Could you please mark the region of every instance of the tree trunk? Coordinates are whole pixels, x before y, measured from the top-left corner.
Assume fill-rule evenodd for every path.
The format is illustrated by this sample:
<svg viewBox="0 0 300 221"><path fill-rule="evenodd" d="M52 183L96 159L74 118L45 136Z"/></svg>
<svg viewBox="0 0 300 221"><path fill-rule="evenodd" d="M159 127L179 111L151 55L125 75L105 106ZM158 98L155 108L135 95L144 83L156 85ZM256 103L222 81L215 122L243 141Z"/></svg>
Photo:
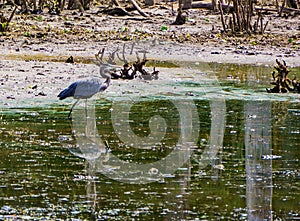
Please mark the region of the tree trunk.
<svg viewBox="0 0 300 221"><path fill-rule="evenodd" d="M214 11L217 10L217 0L212 0L211 5L212 3L212 8ZM222 2L220 1L218 2L222 4Z"/></svg>
<svg viewBox="0 0 300 221"><path fill-rule="evenodd" d="M183 9L188 9L192 8L192 0L182 0L183 5L182 8Z"/></svg>

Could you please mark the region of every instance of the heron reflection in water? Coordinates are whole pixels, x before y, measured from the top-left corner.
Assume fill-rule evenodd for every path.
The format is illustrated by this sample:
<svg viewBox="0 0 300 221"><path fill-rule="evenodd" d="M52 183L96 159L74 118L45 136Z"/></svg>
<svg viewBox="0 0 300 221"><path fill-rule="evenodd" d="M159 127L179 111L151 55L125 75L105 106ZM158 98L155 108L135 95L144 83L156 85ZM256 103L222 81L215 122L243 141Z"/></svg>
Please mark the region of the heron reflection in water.
<svg viewBox="0 0 300 221"><path fill-rule="evenodd" d="M99 180L98 174L106 170L111 170L111 166L107 164L110 159L110 149L109 145L107 141L102 141L101 136L98 135L96 125L95 110L89 108L89 117L87 117L83 110L74 111L73 116L72 126L74 137L75 139L68 143L62 143L74 156L85 159L85 173L75 174L74 177L74 181L82 181L86 182L86 197L89 203L90 201L91 212L91 216L95 215L93 211L97 211L98 203L98 194L96 186L98 178Z"/></svg>

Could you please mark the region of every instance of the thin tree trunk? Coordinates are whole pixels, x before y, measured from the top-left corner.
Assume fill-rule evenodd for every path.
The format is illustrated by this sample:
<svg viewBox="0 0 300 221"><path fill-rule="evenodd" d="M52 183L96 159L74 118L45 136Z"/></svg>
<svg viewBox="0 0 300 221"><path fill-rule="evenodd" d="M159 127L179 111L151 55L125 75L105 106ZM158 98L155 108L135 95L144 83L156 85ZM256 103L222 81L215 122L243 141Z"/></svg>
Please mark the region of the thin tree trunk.
<svg viewBox="0 0 300 221"><path fill-rule="evenodd" d="M184 9L188 9L192 8L192 0L183 0L182 4L183 3L182 9L183 8Z"/></svg>
<svg viewBox="0 0 300 221"><path fill-rule="evenodd" d="M215 10L217 9L217 0L212 0L211 5L212 5L212 9ZM220 1L219 1L219 6L221 4L222 6L222 2Z"/></svg>
<svg viewBox="0 0 300 221"><path fill-rule="evenodd" d="M22 5L21 3L22 12L23 12L27 13L28 11L27 3L26 0L21 0Z"/></svg>
<svg viewBox="0 0 300 221"><path fill-rule="evenodd" d="M228 31L226 29L226 25L225 24L223 11L222 6L222 4L219 0L219 8L221 15L221 20L224 32Z"/></svg>

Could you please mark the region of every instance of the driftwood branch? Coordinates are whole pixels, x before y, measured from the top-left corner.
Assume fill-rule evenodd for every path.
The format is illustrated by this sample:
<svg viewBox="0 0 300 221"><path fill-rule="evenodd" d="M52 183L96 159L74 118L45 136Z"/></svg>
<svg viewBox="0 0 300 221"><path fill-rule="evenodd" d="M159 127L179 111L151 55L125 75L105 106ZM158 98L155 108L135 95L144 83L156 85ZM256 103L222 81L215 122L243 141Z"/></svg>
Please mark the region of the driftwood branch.
<svg viewBox="0 0 300 221"><path fill-rule="evenodd" d="M266 88L267 92L270 93L283 93L294 92L299 93L300 91L300 82L297 82L296 78L295 78L292 80L291 81L288 77L288 73L289 75L290 71L287 66L285 61L283 60L281 63L280 61L276 59L277 66L274 67L277 72L277 75L274 70L272 74L273 81L270 83L276 86L275 87L270 89L271 88Z"/></svg>
<svg viewBox="0 0 300 221"><path fill-rule="evenodd" d="M102 50L99 50L99 52L95 54L96 62L96 63L99 67L101 64L104 64L103 58L105 50L105 48L102 48Z"/></svg>
<svg viewBox="0 0 300 221"><path fill-rule="evenodd" d="M122 52L122 56L121 58L117 52L117 50L113 52L113 55L116 54L119 60L123 63L123 67L120 72L112 73L111 75L112 79L122 79L131 80L137 77L144 80L153 80L158 79L158 75L159 71L155 70L155 67L152 72L147 71L144 67L146 63L148 60L146 54L147 56L147 52L146 50L140 51L135 50L136 57L136 61L132 62L128 62L130 61L126 59L125 53L126 47L126 43L125 45L124 43ZM103 60L98 56L103 53L100 50L96 56L97 60ZM130 55L135 51L133 51L135 44L135 43L133 43L130 50ZM143 53L143 57L142 59L140 58L139 53Z"/></svg>
<svg viewBox="0 0 300 221"><path fill-rule="evenodd" d="M140 14L145 17L149 17L147 16L149 15L144 12L143 11L139 6L135 0L129 0L129 1Z"/></svg>

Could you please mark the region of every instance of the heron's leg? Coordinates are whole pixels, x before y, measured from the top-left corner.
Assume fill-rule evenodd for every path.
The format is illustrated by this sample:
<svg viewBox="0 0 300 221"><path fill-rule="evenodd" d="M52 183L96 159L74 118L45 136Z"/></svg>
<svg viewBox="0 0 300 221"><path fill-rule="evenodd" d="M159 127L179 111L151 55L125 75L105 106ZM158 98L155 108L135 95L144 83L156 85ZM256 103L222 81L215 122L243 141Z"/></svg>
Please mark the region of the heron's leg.
<svg viewBox="0 0 300 221"><path fill-rule="evenodd" d="M73 109L78 102L79 100L78 98L77 100L72 106L68 115L68 118L69 120Z"/></svg>
<svg viewBox="0 0 300 221"><path fill-rule="evenodd" d="M85 109L86 119L88 117L87 108L87 99L85 99Z"/></svg>

